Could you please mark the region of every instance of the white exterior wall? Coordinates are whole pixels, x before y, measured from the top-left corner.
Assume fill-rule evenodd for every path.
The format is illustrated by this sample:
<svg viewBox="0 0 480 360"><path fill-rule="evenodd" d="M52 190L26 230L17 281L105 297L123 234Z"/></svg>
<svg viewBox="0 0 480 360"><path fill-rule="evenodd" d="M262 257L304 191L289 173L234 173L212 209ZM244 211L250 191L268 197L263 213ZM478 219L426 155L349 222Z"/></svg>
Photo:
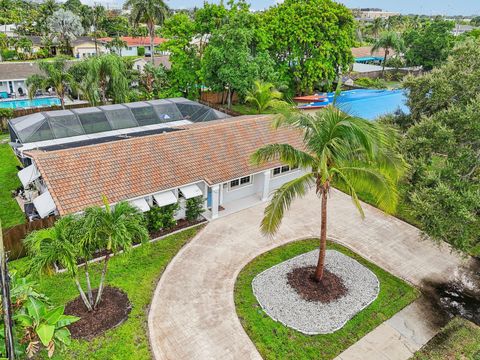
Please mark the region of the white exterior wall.
<svg viewBox="0 0 480 360"><path fill-rule="evenodd" d="M221 204L225 204L225 206L228 206L228 203L247 197L258 194L259 198L261 197L261 192L263 188L263 174L260 173L252 176L253 180L250 184L230 189L229 182L223 184L222 187L223 195L221 199Z"/></svg>
<svg viewBox="0 0 480 360"><path fill-rule="evenodd" d="M11 92L9 83L12 83L13 87L13 92L17 95L19 95L18 90L20 88L22 88L25 95L28 93L28 89L25 83L26 80L0 80L0 92L6 92L10 94Z"/></svg>
<svg viewBox="0 0 480 360"><path fill-rule="evenodd" d="M124 56L137 56L138 54L137 46L129 46L131 47L127 47L123 49L122 48L121 55Z"/></svg>
<svg viewBox="0 0 480 360"><path fill-rule="evenodd" d="M269 191L271 193L275 190L277 189L287 182L288 182L305 174L305 172L301 170L294 170L296 171L291 171L286 173L274 176L271 173L271 178L270 182Z"/></svg>

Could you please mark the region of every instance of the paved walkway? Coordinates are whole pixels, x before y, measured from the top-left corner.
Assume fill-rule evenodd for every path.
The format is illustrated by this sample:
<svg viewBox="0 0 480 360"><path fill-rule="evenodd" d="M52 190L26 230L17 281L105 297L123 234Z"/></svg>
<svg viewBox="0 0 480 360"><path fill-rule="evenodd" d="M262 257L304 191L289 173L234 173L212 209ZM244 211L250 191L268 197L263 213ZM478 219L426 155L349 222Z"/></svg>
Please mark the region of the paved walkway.
<svg viewBox="0 0 480 360"><path fill-rule="evenodd" d="M278 234L273 238L266 238L261 235L258 227L265 204L261 204L234 214L220 218L208 224L204 230L180 251L168 266L158 285L153 298L148 320L151 344L155 359L199 359L262 359L244 331L236 315L233 294L235 279L243 267L256 256L285 243L302 238L318 236L320 220L320 201L311 192L307 197L296 201L287 215ZM430 241L422 241L417 229L365 204L366 219L362 221L349 198L340 192L332 191L329 206L329 237L336 239L368 259L394 274L420 286L424 279L440 279L460 265L461 260L445 249L440 249ZM341 360L353 359L364 353L363 359L408 359L404 356L394 356L398 346L406 345L410 353L418 348L434 334L436 329L429 327L415 303L353 345L366 344L362 349L341 354ZM371 358L367 350L377 346L382 349ZM414 318L413 333L408 320ZM380 336L369 338L376 331ZM382 341L382 346L375 342Z"/></svg>

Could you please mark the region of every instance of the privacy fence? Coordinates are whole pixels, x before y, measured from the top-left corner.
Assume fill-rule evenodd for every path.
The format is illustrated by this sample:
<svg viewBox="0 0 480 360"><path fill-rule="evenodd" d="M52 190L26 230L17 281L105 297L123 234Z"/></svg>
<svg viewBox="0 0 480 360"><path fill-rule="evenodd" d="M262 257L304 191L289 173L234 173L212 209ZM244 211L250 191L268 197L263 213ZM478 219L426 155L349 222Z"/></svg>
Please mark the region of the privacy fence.
<svg viewBox="0 0 480 360"><path fill-rule="evenodd" d="M10 228L3 230L3 236L4 246L10 260L14 260L25 256L26 252L23 243L24 238L33 231L51 227L57 219L54 215L46 218L32 221L24 224L20 224Z"/></svg>

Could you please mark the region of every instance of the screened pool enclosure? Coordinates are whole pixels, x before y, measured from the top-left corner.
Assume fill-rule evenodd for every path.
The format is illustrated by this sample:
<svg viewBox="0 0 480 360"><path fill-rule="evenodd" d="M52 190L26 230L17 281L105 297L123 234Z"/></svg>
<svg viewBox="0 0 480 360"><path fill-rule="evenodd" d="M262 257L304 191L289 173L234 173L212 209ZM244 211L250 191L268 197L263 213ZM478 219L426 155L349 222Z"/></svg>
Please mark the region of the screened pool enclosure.
<svg viewBox="0 0 480 360"><path fill-rule="evenodd" d="M9 121L11 141L22 144L44 142L51 140L79 137L91 138L90 134L96 134L115 135L128 134L129 130L136 131L151 131L156 128L161 128L167 126L181 125L193 122L205 122L228 117L227 115L204 105L182 98L173 98L141 102L137 102L76 109L41 112L13 119Z"/></svg>

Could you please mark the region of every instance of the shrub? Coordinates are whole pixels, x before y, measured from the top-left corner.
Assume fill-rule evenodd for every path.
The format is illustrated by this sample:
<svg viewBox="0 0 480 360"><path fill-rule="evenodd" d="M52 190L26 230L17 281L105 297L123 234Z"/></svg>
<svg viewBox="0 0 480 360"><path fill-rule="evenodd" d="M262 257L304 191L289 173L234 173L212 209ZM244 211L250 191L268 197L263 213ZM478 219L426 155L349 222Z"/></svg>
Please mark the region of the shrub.
<svg viewBox="0 0 480 360"><path fill-rule="evenodd" d="M4 61L13 60L17 58L18 56L17 52L14 50L13 50L6 49L2 51L2 58Z"/></svg>
<svg viewBox="0 0 480 360"><path fill-rule="evenodd" d="M201 196L193 198L187 199L186 204L186 219L189 221L194 221L198 219L202 214L204 211L204 198Z"/></svg>
<svg viewBox="0 0 480 360"><path fill-rule="evenodd" d="M173 204L161 207L155 206L150 209L146 214L147 222L147 227L150 232L157 231L161 229L170 229L174 227L177 223L174 217L175 212L179 209L178 204Z"/></svg>
<svg viewBox="0 0 480 360"><path fill-rule="evenodd" d="M355 80L355 85L367 88L384 89L388 87L383 79L381 79L363 78L359 78Z"/></svg>
<svg viewBox="0 0 480 360"><path fill-rule="evenodd" d="M140 56L144 56L145 54L145 47L141 46L143 47L138 47L137 50L137 55Z"/></svg>

